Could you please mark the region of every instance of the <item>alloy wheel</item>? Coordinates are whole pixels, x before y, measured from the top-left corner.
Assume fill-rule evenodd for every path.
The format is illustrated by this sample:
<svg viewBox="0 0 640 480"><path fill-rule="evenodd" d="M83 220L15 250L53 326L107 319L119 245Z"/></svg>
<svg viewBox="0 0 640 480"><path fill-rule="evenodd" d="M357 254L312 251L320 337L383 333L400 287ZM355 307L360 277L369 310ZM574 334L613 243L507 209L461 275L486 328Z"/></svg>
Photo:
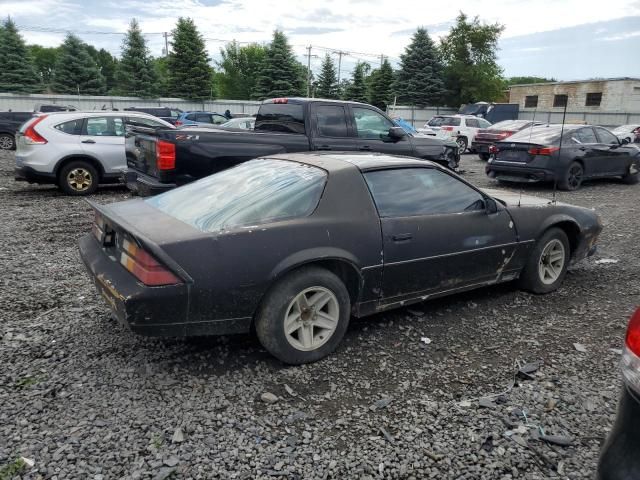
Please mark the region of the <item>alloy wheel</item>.
<svg viewBox="0 0 640 480"><path fill-rule="evenodd" d="M289 344L300 351L311 351L317 349L326 343L338 327L340 311L336 295L327 288L317 286L308 288L299 293L291 302L286 310L284 321L285 336Z"/></svg>
<svg viewBox="0 0 640 480"><path fill-rule="evenodd" d="M0 150L11 150L14 146L14 141L12 137L8 135L4 135L0 136Z"/></svg>
<svg viewBox="0 0 640 480"><path fill-rule="evenodd" d="M546 285L550 285L557 281L563 271L566 257L565 248L561 241L557 239L553 239L545 245L540 257L538 267L538 271L541 282Z"/></svg>
<svg viewBox="0 0 640 480"><path fill-rule="evenodd" d="M91 186L93 182L93 178L91 173L87 170L83 168L78 167L73 169L68 173L67 178L67 182L72 189L76 191L81 192L88 190Z"/></svg>
<svg viewBox="0 0 640 480"><path fill-rule="evenodd" d="M581 185L583 172L581 165L575 164L570 167L568 174L568 180L567 182L571 189L574 190L578 188Z"/></svg>
<svg viewBox="0 0 640 480"><path fill-rule="evenodd" d="M462 138L458 138L457 137L456 142L458 145L458 150L460 154L462 154L466 151L467 145L466 140L465 140Z"/></svg>

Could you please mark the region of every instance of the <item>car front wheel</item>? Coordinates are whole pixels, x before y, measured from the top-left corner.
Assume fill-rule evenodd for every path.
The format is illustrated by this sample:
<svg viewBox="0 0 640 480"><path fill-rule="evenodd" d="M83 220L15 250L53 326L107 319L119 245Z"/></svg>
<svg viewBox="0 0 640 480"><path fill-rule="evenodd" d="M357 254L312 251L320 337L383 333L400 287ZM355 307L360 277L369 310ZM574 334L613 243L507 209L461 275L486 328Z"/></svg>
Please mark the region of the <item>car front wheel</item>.
<svg viewBox="0 0 640 480"><path fill-rule="evenodd" d="M61 190L66 194L75 196L88 195L96 191L99 182L98 173L95 167L86 161L79 160L70 162L61 169L58 178L58 184Z"/></svg>
<svg viewBox="0 0 640 480"><path fill-rule="evenodd" d="M537 242L521 274L519 282L521 287L526 290L539 294L552 292L560 286L565 277L570 258L570 248L568 239L566 233L559 228L551 228L545 232Z"/></svg>
<svg viewBox="0 0 640 480"><path fill-rule="evenodd" d="M344 336L349 322L350 312L350 300L348 292L342 281L334 274L324 269L316 267L304 267L284 277L268 292L256 316L255 327L256 334L263 347L282 362L295 365L317 361L334 351Z"/></svg>
<svg viewBox="0 0 640 480"><path fill-rule="evenodd" d="M13 136L8 134L0 134L0 150L13 150L15 147L15 140Z"/></svg>

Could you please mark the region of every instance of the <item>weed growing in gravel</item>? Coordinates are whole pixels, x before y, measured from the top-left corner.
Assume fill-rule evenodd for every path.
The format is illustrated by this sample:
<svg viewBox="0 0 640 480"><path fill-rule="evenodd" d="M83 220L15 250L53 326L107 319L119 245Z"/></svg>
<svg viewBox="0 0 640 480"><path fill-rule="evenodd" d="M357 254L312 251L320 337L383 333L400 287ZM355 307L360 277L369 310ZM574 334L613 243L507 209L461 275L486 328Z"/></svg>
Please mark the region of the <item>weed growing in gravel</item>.
<svg viewBox="0 0 640 480"><path fill-rule="evenodd" d="M26 465L22 458L17 458L12 462L8 464L3 467L0 467L0 480L10 480L13 478L25 469Z"/></svg>
<svg viewBox="0 0 640 480"><path fill-rule="evenodd" d="M17 381L15 385L19 388L27 388L32 386L38 383L39 379L35 377L29 376L27 376Z"/></svg>
<svg viewBox="0 0 640 480"><path fill-rule="evenodd" d="M154 435L152 439L152 446L157 450L159 450L161 447L163 443L163 440L161 436L159 435Z"/></svg>

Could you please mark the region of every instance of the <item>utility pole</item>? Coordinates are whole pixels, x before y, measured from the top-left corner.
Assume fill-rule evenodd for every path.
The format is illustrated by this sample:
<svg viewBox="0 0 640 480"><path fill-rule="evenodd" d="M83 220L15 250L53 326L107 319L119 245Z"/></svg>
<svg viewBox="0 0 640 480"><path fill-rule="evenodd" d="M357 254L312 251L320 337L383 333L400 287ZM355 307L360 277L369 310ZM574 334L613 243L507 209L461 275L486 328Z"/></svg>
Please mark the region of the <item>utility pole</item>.
<svg viewBox="0 0 640 480"><path fill-rule="evenodd" d="M311 58L311 51L312 47L310 44L307 48L308 65L307 66L308 69L307 74L307 98L310 98L311 84L311 72L310 68Z"/></svg>
<svg viewBox="0 0 640 480"><path fill-rule="evenodd" d="M336 52L332 52L336 54L339 56L338 67L338 74L337 78L338 82L338 85L340 85L341 69L341 64L342 56L345 55L349 55L349 52L341 51L341 50Z"/></svg>
<svg viewBox="0 0 640 480"><path fill-rule="evenodd" d="M384 56L382 53L380 56L380 63L381 67L384 62Z"/></svg>
<svg viewBox="0 0 640 480"><path fill-rule="evenodd" d="M169 56L168 55L168 34L169 33L165 32L163 34L165 42L165 57Z"/></svg>

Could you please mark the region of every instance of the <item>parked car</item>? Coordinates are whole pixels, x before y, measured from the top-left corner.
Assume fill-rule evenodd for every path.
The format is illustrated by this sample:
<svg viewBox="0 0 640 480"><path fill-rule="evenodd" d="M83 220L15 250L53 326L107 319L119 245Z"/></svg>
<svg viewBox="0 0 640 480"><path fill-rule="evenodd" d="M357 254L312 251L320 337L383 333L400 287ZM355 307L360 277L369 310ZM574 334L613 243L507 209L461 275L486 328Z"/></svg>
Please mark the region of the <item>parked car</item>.
<svg viewBox="0 0 640 480"><path fill-rule="evenodd" d="M535 125L542 125L542 122L535 122L528 120L504 120L484 129L478 130L472 143L472 149L477 152L481 160L487 161L491 155L489 149L495 142L504 140L517 132Z"/></svg>
<svg viewBox="0 0 640 480"><path fill-rule="evenodd" d="M223 115L214 112L194 111L188 111L181 114L175 122L175 126L203 126L205 127L214 125L219 126L229 121L229 119Z"/></svg>
<svg viewBox="0 0 640 480"><path fill-rule="evenodd" d="M86 195L95 191L99 183L117 183L126 165L124 144L125 126L128 122L133 125L143 125L153 128L162 127L168 129L175 128L170 124L150 115L134 112L63 112L48 114L40 114L23 124L17 135L17 142L15 180L32 183L49 184L57 184L64 193L71 195Z"/></svg>
<svg viewBox="0 0 640 480"><path fill-rule="evenodd" d="M147 335L190 336L249 332L253 327L262 345L282 362L297 364L318 360L334 350L345 332L351 315L361 317L457 292L517 279L521 287L536 293L548 293L560 287L569 264L593 253L602 224L593 210L505 192L482 191L434 162L380 154L313 153L299 154L278 153L268 157L252 160L158 196L104 205L91 204L95 210L94 232L80 239L80 254L94 282L117 318L135 332Z"/></svg>
<svg viewBox="0 0 640 480"><path fill-rule="evenodd" d="M219 126L222 128L230 128L248 130L253 130L255 125L255 117L239 117L237 118L233 118L224 123Z"/></svg>
<svg viewBox="0 0 640 480"><path fill-rule="evenodd" d="M462 115L471 115L483 118L492 124L495 123L506 120L514 120L518 119L519 113L519 104L498 103L478 102L476 103L463 105L459 110L458 113Z"/></svg>
<svg viewBox="0 0 640 480"><path fill-rule="evenodd" d="M393 120L396 125L400 127L409 135L415 137L422 137L426 135L420 132L409 122L400 117L394 117Z"/></svg>
<svg viewBox="0 0 640 480"><path fill-rule="evenodd" d="M633 125L625 125L617 127L611 131L612 133L617 136L619 140L626 140L628 144L635 142L640 136L640 125L637 124Z"/></svg>
<svg viewBox="0 0 640 480"><path fill-rule="evenodd" d="M494 157L489 159L486 168L487 175L502 181L529 182L554 182L561 190L577 190L585 179L620 177L626 183L633 184L638 182L640 165L640 149L619 141L614 134L602 127L577 125L546 125L524 130L514 134L504 141L495 143Z"/></svg>
<svg viewBox="0 0 640 480"><path fill-rule="evenodd" d="M47 104L36 104L34 108L34 113L49 113L58 112L73 111L77 111L77 108L71 105Z"/></svg>
<svg viewBox="0 0 640 480"><path fill-rule="evenodd" d="M15 138L17 132L23 123L33 117L33 113L29 112L0 112L0 150L14 150L16 145Z"/></svg>
<svg viewBox="0 0 640 480"><path fill-rule="evenodd" d="M454 169L458 166L459 158L456 144L451 140L409 136L379 109L362 103L331 100L296 98L278 98L264 101L260 106L253 131L232 131L220 129L190 127L185 129L152 131L148 129L137 129L126 143L128 169L123 179L129 189L141 195L149 195L164 191L257 157L278 153L312 151L369 151L410 156L435 161Z"/></svg>
<svg viewBox="0 0 640 480"><path fill-rule="evenodd" d="M445 117L441 115L436 115L431 118L422 128L418 128L417 131L425 135L432 136L436 136L439 129Z"/></svg>
<svg viewBox="0 0 640 480"><path fill-rule="evenodd" d="M472 116L454 115L449 116L443 116L437 131L436 137L442 139L454 139L458 146L460 154L464 153L472 143L477 133L481 129L485 129L491 126L491 123L483 119Z"/></svg>
<svg viewBox="0 0 640 480"><path fill-rule="evenodd" d="M128 112L131 111L145 113L161 119L173 125L181 114L183 113L181 109L176 108L162 107L128 107L123 110Z"/></svg>
<svg viewBox="0 0 640 480"><path fill-rule="evenodd" d="M623 350L621 366L623 382L623 386L615 423L603 447L597 471L597 480L634 480L638 478L640 473L640 458L637 453L640 449L640 308L638 308L632 316L628 325Z"/></svg>

